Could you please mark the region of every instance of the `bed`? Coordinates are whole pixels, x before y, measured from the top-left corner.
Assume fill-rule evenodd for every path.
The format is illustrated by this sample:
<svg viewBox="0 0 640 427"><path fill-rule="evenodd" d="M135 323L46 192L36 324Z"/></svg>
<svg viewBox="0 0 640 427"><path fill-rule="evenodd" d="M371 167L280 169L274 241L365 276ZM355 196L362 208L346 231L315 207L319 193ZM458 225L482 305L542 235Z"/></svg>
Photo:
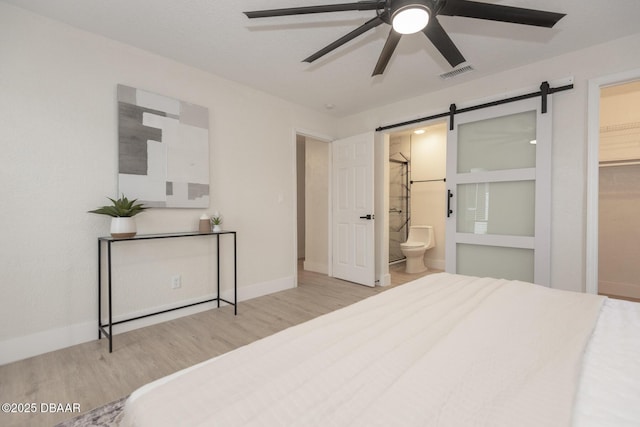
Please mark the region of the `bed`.
<svg viewBox="0 0 640 427"><path fill-rule="evenodd" d="M640 426L640 304L577 293L555 290L522 282L439 273L391 289L347 307L293 327L144 386L128 397L120 427L200 426L508 426Z"/></svg>

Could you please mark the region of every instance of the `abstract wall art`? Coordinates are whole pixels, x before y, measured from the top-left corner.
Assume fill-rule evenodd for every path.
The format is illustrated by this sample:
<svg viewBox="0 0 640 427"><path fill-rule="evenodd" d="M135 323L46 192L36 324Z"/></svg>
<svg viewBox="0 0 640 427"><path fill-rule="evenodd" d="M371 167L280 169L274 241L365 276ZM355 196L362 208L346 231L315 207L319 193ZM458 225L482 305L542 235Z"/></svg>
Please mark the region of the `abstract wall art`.
<svg viewBox="0 0 640 427"><path fill-rule="evenodd" d="M130 199L134 198L150 207L185 208L209 208L209 117L207 108L119 84L117 89L119 142L118 159L118 176L119 194L124 194Z"/></svg>

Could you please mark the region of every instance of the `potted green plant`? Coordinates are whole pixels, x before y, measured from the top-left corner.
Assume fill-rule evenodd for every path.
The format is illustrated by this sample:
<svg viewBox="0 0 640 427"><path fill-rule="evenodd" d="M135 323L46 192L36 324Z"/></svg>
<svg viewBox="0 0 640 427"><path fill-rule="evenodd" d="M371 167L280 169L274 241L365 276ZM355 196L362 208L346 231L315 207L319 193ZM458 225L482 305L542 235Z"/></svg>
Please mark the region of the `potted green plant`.
<svg viewBox="0 0 640 427"><path fill-rule="evenodd" d="M219 213L215 212L210 218L210 220L212 227L212 231L215 232L220 232L221 230L220 224L222 223L222 219Z"/></svg>
<svg viewBox="0 0 640 427"><path fill-rule="evenodd" d="M119 199L115 200L111 198L107 198L113 203L111 205L107 205L88 212L105 215L112 217L110 232L112 236L117 238L132 237L136 235L137 231L135 221L133 217L147 209L142 203L136 203L137 199L130 200L123 195Z"/></svg>

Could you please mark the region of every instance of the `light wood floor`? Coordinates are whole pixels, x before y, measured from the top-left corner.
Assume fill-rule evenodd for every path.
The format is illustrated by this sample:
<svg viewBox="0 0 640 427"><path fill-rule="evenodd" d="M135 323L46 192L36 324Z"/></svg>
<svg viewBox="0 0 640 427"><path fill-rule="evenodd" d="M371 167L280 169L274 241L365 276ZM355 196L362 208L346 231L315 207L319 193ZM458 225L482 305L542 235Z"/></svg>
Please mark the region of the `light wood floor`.
<svg viewBox="0 0 640 427"><path fill-rule="evenodd" d="M146 383L320 315L330 312L421 276L403 273L404 263L390 266L392 282L390 287L369 288L299 269L299 284L296 288L239 303L237 316L233 316L233 308L229 306L116 335L113 352L109 355L107 339L94 341L5 365L0 367L0 403L36 403L39 409L41 403L79 404L82 413L125 396ZM61 413L11 414L0 412L0 426L49 426L78 415Z"/></svg>

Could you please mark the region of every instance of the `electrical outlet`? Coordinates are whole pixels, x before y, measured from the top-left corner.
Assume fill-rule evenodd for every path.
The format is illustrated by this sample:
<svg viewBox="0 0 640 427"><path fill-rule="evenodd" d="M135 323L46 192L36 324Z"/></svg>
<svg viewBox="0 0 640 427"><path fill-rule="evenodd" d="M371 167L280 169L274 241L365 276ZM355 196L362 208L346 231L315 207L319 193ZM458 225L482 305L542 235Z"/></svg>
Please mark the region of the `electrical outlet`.
<svg viewBox="0 0 640 427"><path fill-rule="evenodd" d="M171 287L172 289L176 289L181 288L182 283L181 282L181 275L173 275L171 279Z"/></svg>

